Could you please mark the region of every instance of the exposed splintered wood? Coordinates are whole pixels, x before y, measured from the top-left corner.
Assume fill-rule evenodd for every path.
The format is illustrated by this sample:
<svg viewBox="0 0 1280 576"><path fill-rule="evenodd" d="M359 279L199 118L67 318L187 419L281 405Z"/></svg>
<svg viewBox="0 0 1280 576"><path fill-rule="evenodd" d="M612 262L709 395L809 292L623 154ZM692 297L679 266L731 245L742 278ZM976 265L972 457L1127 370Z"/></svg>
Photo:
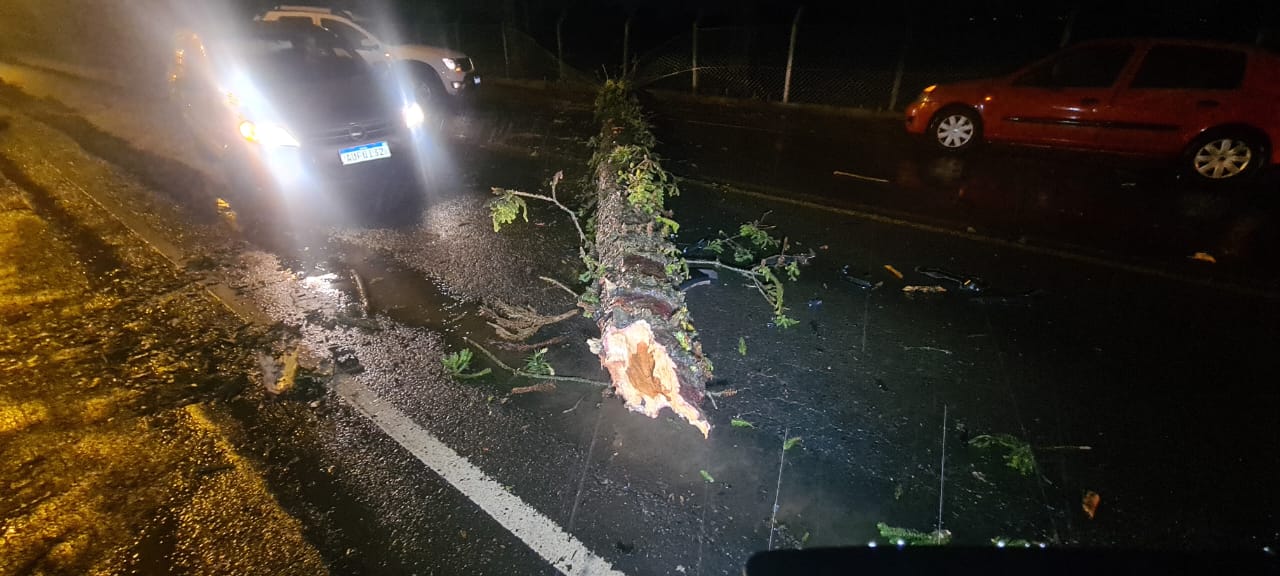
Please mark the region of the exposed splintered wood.
<svg viewBox="0 0 1280 576"><path fill-rule="evenodd" d="M701 431L705 436L709 434L710 426L698 405L701 401L705 390L701 380L694 378L690 385L682 385L681 378L682 367L678 366L665 346L656 342L652 328L646 320L639 320L623 328L609 328L602 333L602 364L609 372L615 389L626 405L634 411L656 418L663 408L669 408Z"/></svg>
<svg viewBox="0 0 1280 576"><path fill-rule="evenodd" d="M628 200L632 191L620 184L618 174L630 167L614 164L611 152L618 147L642 142L652 136L633 133L639 123L604 115L598 159L594 176L598 202L594 258L601 264L596 289L600 304L593 312L602 336L597 351L603 367L610 373L614 389L629 409L655 418L666 407L708 436L711 427L700 407L705 396L705 385L712 371L703 354L678 285L686 274L670 241L665 238L652 210L647 211Z"/></svg>

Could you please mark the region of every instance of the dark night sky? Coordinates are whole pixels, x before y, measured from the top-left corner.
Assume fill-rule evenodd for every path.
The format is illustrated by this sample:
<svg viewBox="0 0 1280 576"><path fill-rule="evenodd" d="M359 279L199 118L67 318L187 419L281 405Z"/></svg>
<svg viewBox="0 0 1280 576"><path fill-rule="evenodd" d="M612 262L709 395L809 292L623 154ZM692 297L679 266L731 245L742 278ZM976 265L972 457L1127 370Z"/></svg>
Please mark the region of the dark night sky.
<svg viewBox="0 0 1280 576"><path fill-rule="evenodd" d="M1070 14L1076 11L1072 40L1121 36L1167 36L1205 38L1254 44L1261 30L1274 29L1279 12L1276 0L1207 1L1191 3L1163 0L998 0L901 2L887 1L802 2L794 0L338 0L333 3L351 7L360 12L393 12L407 33L423 35L428 42L447 44L459 33L471 42L485 41L496 24L505 19L549 50L555 49L555 23L563 12L566 57L580 69L599 69L600 65L617 66L620 61L623 22L632 15L631 55L644 55L688 36L693 20L700 15L703 27L747 26L753 30L753 58L771 65L784 58L791 21L798 7L805 6L797 52L811 66L838 66L851 61L891 62L902 51L904 35L910 30L909 59L923 65L942 65L965 60L1024 62L1056 49ZM1280 38L1266 32L1263 44L1275 48Z"/></svg>

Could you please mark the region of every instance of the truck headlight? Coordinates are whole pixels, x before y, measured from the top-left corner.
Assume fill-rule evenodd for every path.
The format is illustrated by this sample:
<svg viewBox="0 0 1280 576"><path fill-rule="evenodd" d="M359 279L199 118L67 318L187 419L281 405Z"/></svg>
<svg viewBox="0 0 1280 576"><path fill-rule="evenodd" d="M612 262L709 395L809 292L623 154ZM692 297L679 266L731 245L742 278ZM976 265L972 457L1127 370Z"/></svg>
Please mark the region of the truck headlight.
<svg viewBox="0 0 1280 576"><path fill-rule="evenodd" d="M457 65L457 61L452 58L444 57L446 58L442 58L442 61L447 68L456 72L462 72L461 67Z"/></svg>
<svg viewBox="0 0 1280 576"><path fill-rule="evenodd" d="M248 121L242 121L239 126L240 135L246 140L269 146L290 147L299 147L300 143L283 126L275 124L258 124Z"/></svg>
<svg viewBox="0 0 1280 576"><path fill-rule="evenodd" d="M425 120L425 113L421 106L416 102L411 102L402 106L402 115L405 123L408 128L416 128L422 125Z"/></svg>

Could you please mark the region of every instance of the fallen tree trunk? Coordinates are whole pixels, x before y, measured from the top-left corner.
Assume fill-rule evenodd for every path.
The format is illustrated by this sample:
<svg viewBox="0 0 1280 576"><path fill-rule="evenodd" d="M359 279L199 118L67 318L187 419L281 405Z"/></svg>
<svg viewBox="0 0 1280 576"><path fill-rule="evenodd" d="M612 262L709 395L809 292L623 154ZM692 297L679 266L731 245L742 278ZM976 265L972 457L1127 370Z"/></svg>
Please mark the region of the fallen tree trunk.
<svg viewBox="0 0 1280 576"><path fill-rule="evenodd" d="M594 248L596 309L591 311L602 335L596 350L603 366L610 373L613 387L629 409L656 418L662 408L669 408L707 436L711 427L700 407L712 366L703 353L678 284L687 277L687 267L666 234L676 226L666 215L662 200L677 192L668 174L661 169L650 150L654 141L636 103L620 84L608 83L597 102L597 118L603 125L593 165L597 204Z"/></svg>

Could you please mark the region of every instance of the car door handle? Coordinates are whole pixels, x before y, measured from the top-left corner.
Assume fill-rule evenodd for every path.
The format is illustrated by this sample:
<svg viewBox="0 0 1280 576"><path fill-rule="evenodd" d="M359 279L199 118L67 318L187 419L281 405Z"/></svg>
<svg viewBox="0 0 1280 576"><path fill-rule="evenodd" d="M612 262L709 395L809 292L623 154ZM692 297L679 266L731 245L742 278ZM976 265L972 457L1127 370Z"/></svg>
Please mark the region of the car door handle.
<svg viewBox="0 0 1280 576"><path fill-rule="evenodd" d="M1088 106L1095 106L1099 104L1100 100L1096 98L1084 98L1080 100L1081 105Z"/></svg>
<svg viewBox="0 0 1280 576"><path fill-rule="evenodd" d="M1203 108L1201 109L1210 108L1215 108L1219 106L1219 102L1214 100L1201 100L1196 103L1197 108Z"/></svg>

